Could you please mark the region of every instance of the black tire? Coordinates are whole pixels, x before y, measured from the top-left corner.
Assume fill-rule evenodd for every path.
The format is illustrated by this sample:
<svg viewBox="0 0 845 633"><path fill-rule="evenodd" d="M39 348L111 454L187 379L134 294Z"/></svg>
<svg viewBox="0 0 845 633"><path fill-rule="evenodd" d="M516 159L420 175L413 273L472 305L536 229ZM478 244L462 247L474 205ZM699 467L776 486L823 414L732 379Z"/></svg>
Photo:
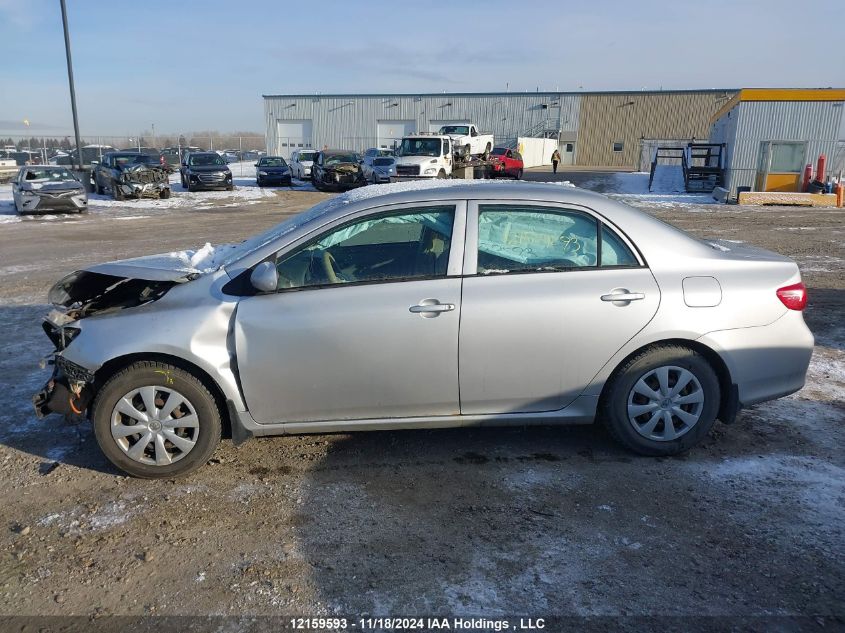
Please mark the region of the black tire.
<svg viewBox="0 0 845 633"><path fill-rule="evenodd" d="M519 169L516 174L515 179L517 180L521 180L523 176L523 169Z"/></svg>
<svg viewBox="0 0 845 633"><path fill-rule="evenodd" d="M125 200L125 196L119 186L118 184L112 183L111 188L112 188L113 198L116 201L121 201Z"/></svg>
<svg viewBox="0 0 845 633"><path fill-rule="evenodd" d="M234 189L234 185L230 185L225 188L229 191L233 191Z"/></svg>
<svg viewBox="0 0 845 633"><path fill-rule="evenodd" d="M159 196L162 199L166 199L170 198L171 194L171 192L170 188L166 188L162 190L161 189Z"/></svg>
<svg viewBox="0 0 845 633"><path fill-rule="evenodd" d="M468 144L464 146L464 160L469 161L471 158L471 146Z"/></svg>
<svg viewBox="0 0 845 633"><path fill-rule="evenodd" d="M258 187L262 187L264 186L263 182L260 178L256 178L256 183Z"/></svg>
<svg viewBox="0 0 845 633"><path fill-rule="evenodd" d="M648 349L632 357L614 372L603 394L600 409L600 417L614 439L629 449L642 455L655 456L674 455L687 451L708 434L714 423L719 409L721 395L718 377L706 358L691 349L677 345L665 345ZM700 384L704 399L697 422L675 440L659 440L649 439L637 431L628 416L628 399L635 384L652 370L666 366L673 366L690 371Z"/></svg>
<svg viewBox="0 0 845 633"><path fill-rule="evenodd" d="M212 455L221 438L222 427L221 412L213 396L199 378L189 371L159 362L141 361L132 364L111 377L98 392L92 407L92 418L96 438L103 453L116 467L132 476L148 479L169 478L185 475L205 464ZM111 434L111 414L118 401L132 390L144 386L163 385L176 390L193 404L199 423L196 445L180 459L166 466L150 465L135 461L124 453Z"/></svg>
<svg viewBox="0 0 845 633"><path fill-rule="evenodd" d="M447 175L444 169L442 169L438 172L437 177L437 179L446 179L447 177Z"/></svg>
<svg viewBox="0 0 845 633"><path fill-rule="evenodd" d="M187 185L187 191L189 192L193 192L196 190L189 182Z"/></svg>
<svg viewBox="0 0 845 633"><path fill-rule="evenodd" d="M491 149L492 149L490 143L487 143L483 155L483 160L488 160L490 155Z"/></svg>
<svg viewBox="0 0 845 633"><path fill-rule="evenodd" d="M99 195L104 195L104 189L97 183L95 183L95 193Z"/></svg>

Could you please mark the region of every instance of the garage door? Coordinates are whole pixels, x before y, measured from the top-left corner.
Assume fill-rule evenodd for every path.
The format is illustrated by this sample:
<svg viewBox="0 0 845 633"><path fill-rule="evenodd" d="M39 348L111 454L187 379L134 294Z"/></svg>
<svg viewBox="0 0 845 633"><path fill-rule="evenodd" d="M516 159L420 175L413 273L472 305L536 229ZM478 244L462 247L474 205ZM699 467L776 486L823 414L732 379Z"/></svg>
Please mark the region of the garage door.
<svg viewBox="0 0 845 633"><path fill-rule="evenodd" d="M415 120L382 120L377 122L377 139L378 147L387 148L391 148L401 140L403 136L414 134L417 130L417 126Z"/></svg>
<svg viewBox="0 0 845 633"><path fill-rule="evenodd" d="M283 120L279 119L277 122L277 141L276 152L287 159L295 149L312 148L312 122L310 119L306 120Z"/></svg>

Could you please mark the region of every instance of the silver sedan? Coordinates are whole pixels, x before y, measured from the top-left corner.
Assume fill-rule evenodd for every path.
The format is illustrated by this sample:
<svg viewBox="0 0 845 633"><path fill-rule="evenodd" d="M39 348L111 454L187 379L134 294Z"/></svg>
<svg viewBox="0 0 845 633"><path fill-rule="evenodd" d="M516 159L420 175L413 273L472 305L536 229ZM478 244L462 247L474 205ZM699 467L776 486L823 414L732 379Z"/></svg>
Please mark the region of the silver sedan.
<svg viewBox="0 0 845 633"><path fill-rule="evenodd" d="M118 468L138 477L174 477L207 462L226 427L236 443L253 436L364 430L499 425L604 423L619 442L642 455L672 455L689 449L707 434L717 419L730 424L740 408L795 392L803 386L814 342L801 314L807 298L796 263L775 253L732 243L702 241L633 208L586 191L548 184L441 181L374 186L341 195L239 244L105 263L70 275L53 286L49 299L58 307L46 320L45 329L56 345L54 376L33 399L38 414L53 412L91 418L102 451Z"/></svg>

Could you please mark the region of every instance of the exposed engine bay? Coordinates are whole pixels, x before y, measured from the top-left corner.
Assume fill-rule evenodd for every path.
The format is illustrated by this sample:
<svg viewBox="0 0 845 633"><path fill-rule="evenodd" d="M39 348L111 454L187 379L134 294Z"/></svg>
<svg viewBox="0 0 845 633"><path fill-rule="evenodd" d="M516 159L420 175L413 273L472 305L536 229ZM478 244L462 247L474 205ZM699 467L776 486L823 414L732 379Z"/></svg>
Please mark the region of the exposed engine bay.
<svg viewBox="0 0 845 633"><path fill-rule="evenodd" d="M57 282L50 290L48 299L56 308L45 317L42 327L56 349L42 362L54 365L53 376L32 399L38 417L43 417L52 412L63 414L69 420L78 422L83 419L94 393L93 385L95 378L92 372L71 362L57 353L65 349L81 330L74 325L80 320L96 314L104 314L138 306L158 300L179 281L173 280L148 280L124 277L89 271L76 271Z"/></svg>

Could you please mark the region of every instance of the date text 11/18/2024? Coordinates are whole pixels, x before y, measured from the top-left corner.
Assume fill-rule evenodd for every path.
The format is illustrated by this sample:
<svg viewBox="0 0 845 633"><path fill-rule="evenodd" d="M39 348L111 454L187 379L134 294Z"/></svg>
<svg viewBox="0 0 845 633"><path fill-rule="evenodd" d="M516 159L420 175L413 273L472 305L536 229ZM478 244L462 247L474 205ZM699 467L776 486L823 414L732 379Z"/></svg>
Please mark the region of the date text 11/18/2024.
<svg viewBox="0 0 845 633"><path fill-rule="evenodd" d="M343 630L356 629L365 631L370 630L418 631L441 630L475 631L540 630L545 629L545 618L518 618L514 620L502 619L447 617L376 617L349 618L337 617L299 617L289 619L291 629L308 631L313 630Z"/></svg>

